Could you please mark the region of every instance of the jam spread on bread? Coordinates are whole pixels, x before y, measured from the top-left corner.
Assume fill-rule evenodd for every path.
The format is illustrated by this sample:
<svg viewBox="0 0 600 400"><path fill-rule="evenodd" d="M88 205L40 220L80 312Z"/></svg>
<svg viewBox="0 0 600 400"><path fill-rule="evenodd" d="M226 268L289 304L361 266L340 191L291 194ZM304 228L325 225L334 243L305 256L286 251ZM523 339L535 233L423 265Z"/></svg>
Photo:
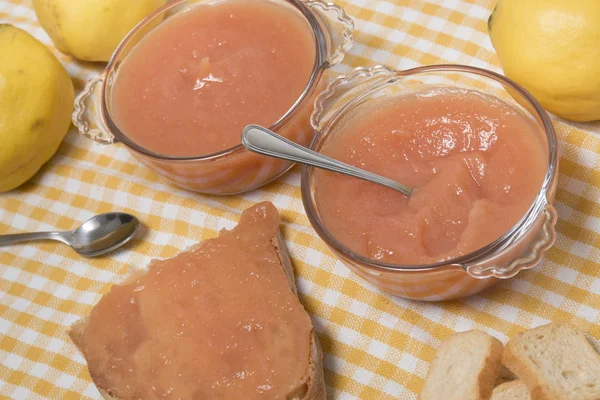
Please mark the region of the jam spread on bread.
<svg viewBox="0 0 600 400"><path fill-rule="evenodd" d="M217 238L204 241L197 246L170 259L153 261L146 272L112 288L93 309L89 317L73 329L70 335L87 360L90 373L98 387L117 399L284 399L305 381L310 359L312 326L310 318L290 287L278 251L276 235L279 227L279 215L272 203L261 203L245 211L238 226L229 231L223 229Z"/></svg>

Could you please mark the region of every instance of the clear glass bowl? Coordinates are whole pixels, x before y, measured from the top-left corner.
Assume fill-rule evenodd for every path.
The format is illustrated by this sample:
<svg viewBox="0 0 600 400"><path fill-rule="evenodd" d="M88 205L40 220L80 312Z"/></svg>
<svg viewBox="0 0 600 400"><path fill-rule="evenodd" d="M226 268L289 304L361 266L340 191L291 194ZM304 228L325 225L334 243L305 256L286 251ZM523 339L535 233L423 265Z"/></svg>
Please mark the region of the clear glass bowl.
<svg viewBox="0 0 600 400"><path fill-rule="evenodd" d="M552 205L556 189L558 170L557 139L549 117L534 98L519 85L499 74L478 68L456 65L433 65L402 71L397 71L380 66L368 68L362 67L336 79L317 97L311 123L317 134L310 147L318 152L327 141L337 124L360 107L375 99L400 93L414 93L435 85L449 86L472 89L491 94L518 108L538 125L547 145L548 165L542 188L530 208L517 224L497 240L478 250L455 259L428 265L403 265L382 263L355 253L332 236L321 219L315 199L314 169L308 166L303 169L301 182L303 203L309 219L316 232L341 261L357 274L387 292L406 298L431 301L447 300L471 295L493 285L501 279L511 278L521 270L531 268L538 264L544 252L554 244L555 236L556 211Z"/></svg>
<svg viewBox="0 0 600 400"><path fill-rule="evenodd" d="M287 161L277 160L251 153L240 145L217 153L195 157L171 157L155 153L133 142L116 124L111 113L111 97L112 85L122 62L138 42L152 29L177 14L202 3L214 3L216 0L175 0L145 18L127 35L116 50L103 73L87 82L85 88L76 98L73 121L82 135L102 144L108 145L120 142L126 146L139 161L175 184L190 190L208 194L225 195L239 193L254 189L271 181L285 173L293 164ZM353 42L353 22L339 6L319 0L306 1L292 0L267 0L274 3L282 4L297 10L306 20L314 35L316 53L312 73L303 92L296 102L270 129L300 144L307 146L315 134L309 123L316 95L324 89L328 82L327 70L341 61Z"/></svg>

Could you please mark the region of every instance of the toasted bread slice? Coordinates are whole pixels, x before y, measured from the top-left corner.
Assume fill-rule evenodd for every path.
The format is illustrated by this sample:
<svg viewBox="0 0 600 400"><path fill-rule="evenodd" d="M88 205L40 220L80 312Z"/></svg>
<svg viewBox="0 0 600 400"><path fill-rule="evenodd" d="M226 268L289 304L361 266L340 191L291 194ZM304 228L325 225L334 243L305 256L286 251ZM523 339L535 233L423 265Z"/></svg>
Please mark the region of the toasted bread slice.
<svg viewBox="0 0 600 400"><path fill-rule="evenodd" d="M502 343L495 338L479 330L473 330L452 335L443 342L438 349L432 363L419 398L421 400L488 400L496 381L501 364L502 350Z"/></svg>
<svg viewBox="0 0 600 400"><path fill-rule="evenodd" d="M531 400L531 398L527 387L522 381L518 380L508 382L504 383L496 387L493 391L490 400Z"/></svg>
<svg viewBox="0 0 600 400"><path fill-rule="evenodd" d="M511 339L506 347L503 358L504 364L512 371L527 385L533 400L600 400L600 356L589 343L584 334L569 324L563 323L553 323L520 333Z"/></svg>
<svg viewBox="0 0 600 400"><path fill-rule="evenodd" d="M313 329L310 334L310 358L309 363L300 385L299 385L286 395L286 400L325 400L326 396L325 385L322 364L322 351ZM297 298L298 294L292 264L282 236L279 230L269 241L272 248L276 251L279 262L279 266L282 270L291 291ZM71 328L69 335L75 343L80 343L80 339L89 323L89 316L74 324ZM101 381L97 379L92 375L97 388L104 399L109 400L127 400L110 393L109 389L103 386ZM185 252L193 251L199 245L196 245ZM129 278L126 282L132 281ZM269 207L274 207L269 203Z"/></svg>

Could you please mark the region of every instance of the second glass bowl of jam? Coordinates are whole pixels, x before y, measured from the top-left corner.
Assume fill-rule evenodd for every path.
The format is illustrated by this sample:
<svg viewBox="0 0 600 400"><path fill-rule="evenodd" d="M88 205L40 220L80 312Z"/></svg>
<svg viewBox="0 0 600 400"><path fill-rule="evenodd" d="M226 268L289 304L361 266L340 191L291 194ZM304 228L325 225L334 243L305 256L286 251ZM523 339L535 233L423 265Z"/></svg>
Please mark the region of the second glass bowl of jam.
<svg viewBox="0 0 600 400"><path fill-rule="evenodd" d="M241 128L250 123L259 123L302 145L308 145L315 134L309 123L315 97L328 83L327 70L340 61L352 43L353 21L336 5L319 1L271 0L175 0L147 17L130 32L120 45L102 74L88 82L84 90L77 98L73 120L81 134L103 144L123 143L138 160L175 184L193 191L221 195L240 193L253 189L273 180L287 171L292 163L250 153L240 145Z"/></svg>
<svg viewBox="0 0 600 400"><path fill-rule="evenodd" d="M302 174L302 197L309 220L319 235L344 264L359 275L387 292L411 299L435 301L468 296L536 265L554 240L555 210L551 204L556 190L558 161L556 136L547 114L524 89L501 75L481 69L455 65L435 65L400 72L383 67L359 68L335 80L317 99L311 123L318 133L311 146L313 150L416 188L409 198L396 191L368 182L327 171L305 167Z"/></svg>

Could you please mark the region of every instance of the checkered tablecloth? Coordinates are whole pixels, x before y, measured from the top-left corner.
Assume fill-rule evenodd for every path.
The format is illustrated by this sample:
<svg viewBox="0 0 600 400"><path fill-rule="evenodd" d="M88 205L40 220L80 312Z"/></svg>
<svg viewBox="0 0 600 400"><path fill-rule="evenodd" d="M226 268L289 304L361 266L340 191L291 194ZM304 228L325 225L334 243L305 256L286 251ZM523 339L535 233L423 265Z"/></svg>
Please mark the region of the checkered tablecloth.
<svg viewBox="0 0 600 400"><path fill-rule="evenodd" d="M559 215L557 242L539 267L471 298L443 303L420 303L392 297L359 279L334 258L309 225L301 204L298 167L276 182L261 189L240 196L212 197L187 192L170 185L151 171L137 164L122 145L103 147L78 136L73 128L55 157L27 185L0 196L0 233L74 228L96 213L120 210L138 215L148 229L143 236L127 247L104 258L84 259L62 244L40 243L0 248L0 396L13 399L99 399L99 395L89 377L84 360L66 336L67 326L87 313L112 284L121 280L131 266L144 266L153 258L169 257L185 247L235 225L242 210L260 200L271 200L282 212L283 230L295 265L301 298L312 317L325 353L324 366L329 399L416 399L437 346L443 338L454 332L478 327L505 341L516 332L551 321L570 321L600 339L600 123L574 124L554 119L561 145L560 176L556 203ZM487 18L496 0L337 0L356 21L356 44L336 73L361 65L383 64L400 69L442 62L459 63L501 71L487 34ZM29 1L0 0L0 21L15 24L51 46L51 42L39 26ZM56 52L80 90L84 80L96 74L103 66L81 63Z"/></svg>

